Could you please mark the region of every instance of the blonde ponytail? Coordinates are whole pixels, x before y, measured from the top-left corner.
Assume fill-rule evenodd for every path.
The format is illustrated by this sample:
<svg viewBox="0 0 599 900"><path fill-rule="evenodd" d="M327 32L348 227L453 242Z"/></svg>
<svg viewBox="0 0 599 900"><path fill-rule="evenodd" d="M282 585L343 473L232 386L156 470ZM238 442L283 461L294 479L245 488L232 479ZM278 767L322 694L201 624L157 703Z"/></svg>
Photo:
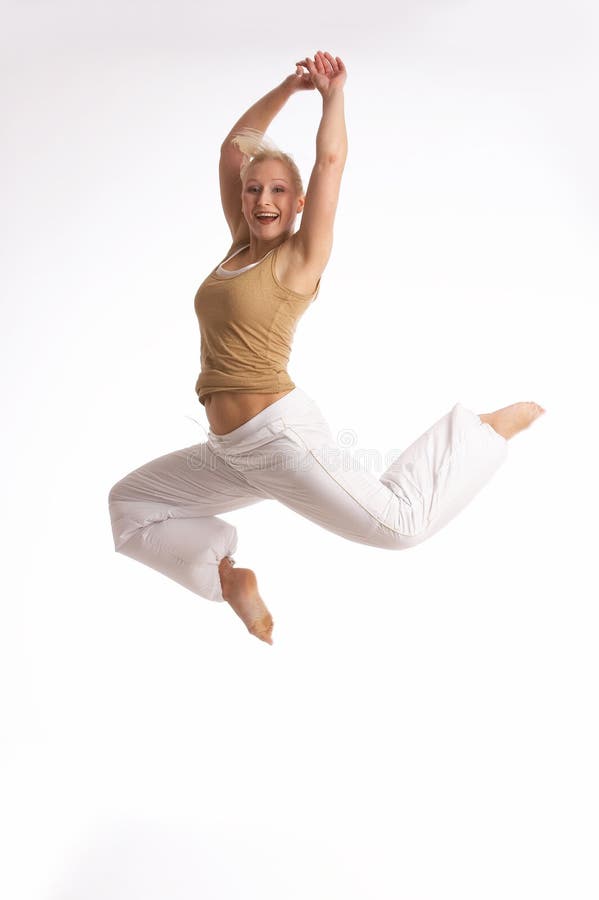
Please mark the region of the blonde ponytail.
<svg viewBox="0 0 599 900"><path fill-rule="evenodd" d="M281 152L271 140L266 138L266 135L256 129L248 127L244 127L235 133L231 141L238 148L242 154L250 159L260 153L270 152L279 153Z"/></svg>
<svg viewBox="0 0 599 900"><path fill-rule="evenodd" d="M281 161L290 169L297 192L303 196L304 192L301 175L295 162L291 156L283 152L259 130L248 127L242 127L232 136L231 143L238 148L245 158L240 168L240 177L243 184L248 170L253 163L268 159L275 159Z"/></svg>

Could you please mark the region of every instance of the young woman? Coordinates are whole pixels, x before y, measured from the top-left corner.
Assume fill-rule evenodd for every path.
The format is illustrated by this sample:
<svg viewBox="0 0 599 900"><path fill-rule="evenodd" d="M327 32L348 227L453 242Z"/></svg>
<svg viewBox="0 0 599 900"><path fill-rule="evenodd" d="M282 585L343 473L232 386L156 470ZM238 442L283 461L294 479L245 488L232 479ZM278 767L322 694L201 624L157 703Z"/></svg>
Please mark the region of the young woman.
<svg viewBox="0 0 599 900"><path fill-rule="evenodd" d="M458 403L399 456L380 477L342 465L333 435L317 404L288 377L287 368L293 334L299 318L315 301L332 248L334 219L347 150L343 91L347 72L341 59L320 51L296 64L296 71L249 109L235 125L221 146L219 174L223 209L233 239L227 254L199 287L194 301L201 332L201 371L195 387L210 424L207 441L164 455L134 470L112 487L108 501L116 550L160 572L204 598L228 602L252 634L272 645L273 620L261 597L253 570L234 567L238 531L218 515L266 499L275 499L324 528L349 540L387 549L406 549L427 539L464 508L506 459L507 441L545 411L535 402L520 402L480 416ZM316 158L306 192L293 159L264 141L263 134L292 93L314 88L322 95L322 115L316 138ZM301 227L295 231L296 216L301 213Z"/></svg>

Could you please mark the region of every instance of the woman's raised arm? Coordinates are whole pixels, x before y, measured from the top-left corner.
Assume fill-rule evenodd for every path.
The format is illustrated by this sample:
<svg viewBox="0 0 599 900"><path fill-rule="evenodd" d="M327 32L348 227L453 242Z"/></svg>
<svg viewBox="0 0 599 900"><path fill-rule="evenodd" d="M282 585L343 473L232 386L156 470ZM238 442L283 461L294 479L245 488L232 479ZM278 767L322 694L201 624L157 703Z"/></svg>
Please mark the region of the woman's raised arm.
<svg viewBox="0 0 599 900"><path fill-rule="evenodd" d="M299 256L305 271L310 271L315 280L319 278L326 266L332 249L334 220L337 207L341 180L347 154L347 137L344 112L344 96L343 89L346 79L345 65L340 58L318 51L313 61L308 57L300 63L307 68L314 85L322 95L323 101L322 116L316 139L316 159L307 189L300 228L293 237L294 247Z"/></svg>
<svg viewBox="0 0 599 900"><path fill-rule="evenodd" d="M313 89L314 85L309 74L303 73L301 67L297 64L296 71L249 108L234 125L221 145L219 168L219 174L221 198L224 214L230 229L234 243L246 242L249 238L249 230L241 211L241 187L240 170L243 160L242 152L230 141L234 134L242 128L252 128L264 134L274 118L281 110L291 95L299 90Z"/></svg>

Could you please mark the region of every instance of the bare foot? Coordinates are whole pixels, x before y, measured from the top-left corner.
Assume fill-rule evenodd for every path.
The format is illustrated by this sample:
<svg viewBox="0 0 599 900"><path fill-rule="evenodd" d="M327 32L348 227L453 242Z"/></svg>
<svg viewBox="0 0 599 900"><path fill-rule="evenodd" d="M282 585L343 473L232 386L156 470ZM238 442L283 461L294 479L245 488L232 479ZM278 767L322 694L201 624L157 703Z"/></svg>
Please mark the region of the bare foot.
<svg viewBox="0 0 599 900"><path fill-rule="evenodd" d="M547 411L535 402L518 402L488 414L483 414L479 416L482 422L489 423L499 434L508 439L526 428L538 417Z"/></svg>
<svg viewBox="0 0 599 900"><path fill-rule="evenodd" d="M258 591L256 575L252 570L244 568L234 568L229 557L223 557L219 564L219 568L223 597L243 621L251 634L272 645L273 641L271 636L274 623L272 617Z"/></svg>

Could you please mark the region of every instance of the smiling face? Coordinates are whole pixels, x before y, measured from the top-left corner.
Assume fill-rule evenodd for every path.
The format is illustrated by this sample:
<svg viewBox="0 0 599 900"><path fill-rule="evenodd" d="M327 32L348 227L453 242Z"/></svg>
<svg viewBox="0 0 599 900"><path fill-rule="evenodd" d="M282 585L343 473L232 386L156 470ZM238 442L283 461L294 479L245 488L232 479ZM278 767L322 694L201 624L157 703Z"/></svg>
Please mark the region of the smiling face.
<svg viewBox="0 0 599 900"><path fill-rule="evenodd" d="M291 172L284 162L274 159L265 159L250 165L245 175L242 191L242 211L251 231L259 240L269 241L287 232L292 233L296 215L303 209L304 199L298 192Z"/></svg>

